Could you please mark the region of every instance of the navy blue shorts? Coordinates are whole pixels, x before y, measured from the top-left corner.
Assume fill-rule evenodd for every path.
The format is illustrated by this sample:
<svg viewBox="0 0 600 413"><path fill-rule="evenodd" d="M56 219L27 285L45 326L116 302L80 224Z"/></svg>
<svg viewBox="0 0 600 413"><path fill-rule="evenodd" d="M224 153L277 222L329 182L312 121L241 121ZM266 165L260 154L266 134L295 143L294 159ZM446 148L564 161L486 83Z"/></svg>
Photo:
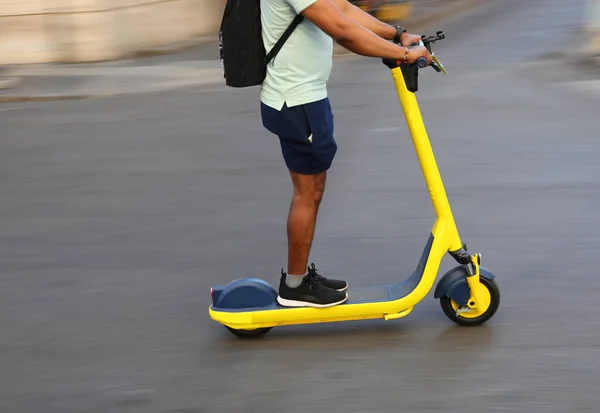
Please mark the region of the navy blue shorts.
<svg viewBox="0 0 600 413"><path fill-rule="evenodd" d="M334 139L334 118L328 98L322 100L303 105L291 107L285 105L280 112L260 102L263 125L266 129L279 137L283 157L289 170L301 174L315 174L327 171L330 167L337 151L337 145Z"/></svg>

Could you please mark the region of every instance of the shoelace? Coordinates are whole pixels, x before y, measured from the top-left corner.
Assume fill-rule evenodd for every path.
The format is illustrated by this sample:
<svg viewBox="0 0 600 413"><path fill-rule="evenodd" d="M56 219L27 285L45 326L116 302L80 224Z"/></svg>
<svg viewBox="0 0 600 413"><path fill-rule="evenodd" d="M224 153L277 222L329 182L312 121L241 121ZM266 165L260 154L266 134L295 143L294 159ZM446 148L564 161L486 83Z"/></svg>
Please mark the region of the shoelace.
<svg viewBox="0 0 600 413"><path fill-rule="evenodd" d="M308 269L308 273L306 277L303 282L311 289L313 289L317 286L320 285L324 278L324 277L318 274L314 262ZM285 270L281 270L283 276Z"/></svg>
<svg viewBox="0 0 600 413"><path fill-rule="evenodd" d="M311 267L308 268L308 273L309 277L313 279L316 283L320 283L323 281L324 277L317 273L317 270L314 263L313 264L312 262Z"/></svg>

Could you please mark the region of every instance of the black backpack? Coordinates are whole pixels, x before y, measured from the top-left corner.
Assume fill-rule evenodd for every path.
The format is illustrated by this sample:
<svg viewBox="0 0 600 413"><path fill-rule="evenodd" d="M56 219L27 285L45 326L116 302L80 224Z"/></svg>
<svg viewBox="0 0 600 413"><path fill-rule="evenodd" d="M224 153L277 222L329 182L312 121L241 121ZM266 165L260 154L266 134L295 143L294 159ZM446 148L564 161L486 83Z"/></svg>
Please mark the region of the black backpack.
<svg viewBox="0 0 600 413"><path fill-rule="evenodd" d="M221 64L223 68L225 81L228 86L240 88L261 85L266 76L267 66L280 50L286 41L295 29L304 19L302 15L297 15L296 17L270 52L266 53L262 37L262 32L260 0L228 0L225 7L219 33L219 44Z"/></svg>

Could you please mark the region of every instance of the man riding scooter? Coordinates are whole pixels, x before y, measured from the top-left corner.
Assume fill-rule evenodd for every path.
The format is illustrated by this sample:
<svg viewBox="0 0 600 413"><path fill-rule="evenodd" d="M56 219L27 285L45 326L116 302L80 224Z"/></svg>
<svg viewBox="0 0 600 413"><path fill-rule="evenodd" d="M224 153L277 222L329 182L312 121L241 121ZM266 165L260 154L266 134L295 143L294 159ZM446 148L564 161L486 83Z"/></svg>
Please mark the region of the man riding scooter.
<svg viewBox="0 0 600 413"><path fill-rule="evenodd" d="M318 211L325 188L327 172L331 166L337 150L337 144L334 138L334 121L326 86L332 66L333 41L359 55L389 59L411 63L422 57L431 63L431 55L425 47L407 48L421 40L421 36L407 33L403 27L394 27L377 19L346 0L261 0L262 37L267 50L272 49L281 34L282 29L300 13L305 18L288 40L277 56L275 64L268 65L260 96L262 119L265 128L279 137L282 153L293 184L293 194L287 222L288 248L287 273L282 270L278 300L280 305L288 307L330 307L347 301L347 281L328 279L317 273L315 266L307 267L314 234Z"/></svg>

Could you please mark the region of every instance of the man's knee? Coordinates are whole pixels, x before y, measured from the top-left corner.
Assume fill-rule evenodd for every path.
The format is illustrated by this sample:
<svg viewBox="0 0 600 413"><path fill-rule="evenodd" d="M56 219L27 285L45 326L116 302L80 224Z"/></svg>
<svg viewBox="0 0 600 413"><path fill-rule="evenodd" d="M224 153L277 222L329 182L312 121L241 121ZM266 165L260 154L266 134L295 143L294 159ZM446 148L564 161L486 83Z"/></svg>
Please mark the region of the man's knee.
<svg viewBox="0 0 600 413"><path fill-rule="evenodd" d="M321 187L315 188L315 189L312 195L312 199L316 204L320 204L324 195L325 188L324 185Z"/></svg>
<svg viewBox="0 0 600 413"><path fill-rule="evenodd" d="M315 187L313 199L317 202L320 203L323 197L325 191L326 181L326 172L319 174L317 178L315 183Z"/></svg>
<svg viewBox="0 0 600 413"><path fill-rule="evenodd" d="M304 175L293 172L291 172L292 178L294 185L294 196L303 201L312 202L318 204L321 202L325 191L326 179L326 171L318 174Z"/></svg>
<svg viewBox="0 0 600 413"><path fill-rule="evenodd" d="M316 190L308 192L299 192L294 194L294 197L298 200L303 203L311 204L320 205L324 194L324 190Z"/></svg>

